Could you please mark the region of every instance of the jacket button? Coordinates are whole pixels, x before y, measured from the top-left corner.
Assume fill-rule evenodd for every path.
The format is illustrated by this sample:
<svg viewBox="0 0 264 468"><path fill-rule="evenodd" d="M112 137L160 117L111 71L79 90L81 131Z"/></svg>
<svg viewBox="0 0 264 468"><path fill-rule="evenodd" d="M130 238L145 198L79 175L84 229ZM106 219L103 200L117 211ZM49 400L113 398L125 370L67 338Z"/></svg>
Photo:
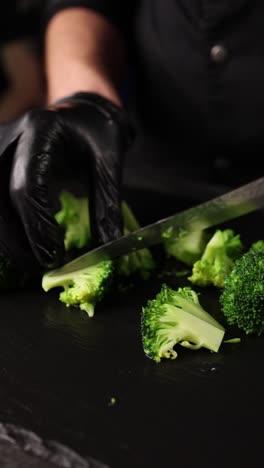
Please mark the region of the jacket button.
<svg viewBox="0 0 264 468"><path fill-rule="evenodd" d="M220 45L214 45L211 49L210 53L211 59L214 63L219 64L225 62L228 56L228 54L227 50L224 46Z"/></svg>

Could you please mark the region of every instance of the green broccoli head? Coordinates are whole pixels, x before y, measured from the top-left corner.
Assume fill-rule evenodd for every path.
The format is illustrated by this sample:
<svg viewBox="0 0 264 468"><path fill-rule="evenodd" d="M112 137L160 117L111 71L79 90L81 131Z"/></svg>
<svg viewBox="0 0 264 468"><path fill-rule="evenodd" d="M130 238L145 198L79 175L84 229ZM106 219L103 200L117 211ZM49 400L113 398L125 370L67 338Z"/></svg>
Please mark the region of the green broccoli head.
<svg viewBox="0 0 264 468"><path fill-rule="evenodd" d="M197 293L188 287L180 288L176 291L171 289L164 284L162 288L155 299L148 301L147 306L142 310L141 325L141 329L143 348L147 356L158 362L163 358L174 359L178 356L174 348L176 344L195 350L203 347L215 352L218 351L224 336L225 330L213 317L204 310L199 301Z"/></svg>
<svg viewBox="0 0 264 468"><path fill-rule="evenodd" d="M60 194L61 210L54 216L59 225L62 226L65 232L64 239L65 250L67 251L73 248L80 249L90 244L91 238L90 221L89 216L88 199L87 197L79 198L68 192L65 191Z"/></svg>
<svg viewBox="0 0 264 468"><path fill-rule="evenodd" d="M61 287L65 290L60 295L59 299L68 306L73 305L77 305L83 310L87 312L89 316L93 316L95 305L103 295L110 281L113 271L122 276L129 276L136 273L144 278L148 276L155 266L151 253L148 249L144 248L125 256L117 259L113 262L109 261L102 262L95 266L76 272L71 275L61 275L61 273L56 274L56 270L45 274L42 281L43 290L47 291L52 288ZM91 234L88 203L88 198L78 198L66 191L60 194L61 210L55 215L57 222L65 229L65 249L68 250L75 248L79 249L85 247L89 248L91 240ZM131 210L125 202L122 202L122 212L124 224L124 230L126 234L138 229L139 225Z"/></svg>
<svg viewBox="0 0 264 468"><path fill-rule="evenodd" d="M220 303L224 314L229 324L237 326L247 334L254 334L261 335L264 331L264 249L251 249L245 253L235 262L234 267L225 280L224 288L220 297Z"/></svg>
<svg viewBox="0 0 264 468"><path fill-rule="evenodd" d="M255 242L251 245L251 248L256 250L263 249L264 249L264 240L259 240Z"/></svg>
<svg viewBox="0 0 264 468"><path fill-rule="evenodd" d="M167 254L174 257L187 265L192 266L202 255L209 239L207 231L196 231L190 232L182 231L177 237L169 236L164 238L164 247Z"/></svg>
<svg viewBox="0 0 264 468"><path fill-rule="evenodd" d="M55 216L56 221L62 226L65 232L64 237L65 250L67 251L73 248L80 249L84 247L88 248L91 242L91 233L89 213L89 203L87 197L79 198L64 190L60 195L61 209ZM138 274L143 278L147 278L155 267L155 263L152 254L146 247L130 254L119 258L116 262L116 273L121 276L129 276L134 274ZM132 211L124 200L121 206L124 228L124 234L126 235L136 230L140 227Z"/></svg>
<svg viewBox="0 0 264 468"><path fill-rule="evenodd" d="M193 283L202 286L213 285L220 288L224 287L224 281L226 276L232 269L234 265L234 261L241 255L243 246L239 235L235 235L232 229L221 230L217 230L209 241L202 256L193 266L192 274L188 279Z"/></svg>
<svg viewBox="0 0 264 468"><path fill-rule="evenodd" d="M59 299L68 306L75 305L80 307L80 309L86 311L91 318L94 314L94 309L95 305L104 295L107 285L110 280L113 271L112 262L113 261L107 260L88 268L64 275L60 273L56 274L56 270L46 273L43 277L42 282L42 286L45 291L48 291L53 288L61 287L65 290L60 293Z"/></svg>

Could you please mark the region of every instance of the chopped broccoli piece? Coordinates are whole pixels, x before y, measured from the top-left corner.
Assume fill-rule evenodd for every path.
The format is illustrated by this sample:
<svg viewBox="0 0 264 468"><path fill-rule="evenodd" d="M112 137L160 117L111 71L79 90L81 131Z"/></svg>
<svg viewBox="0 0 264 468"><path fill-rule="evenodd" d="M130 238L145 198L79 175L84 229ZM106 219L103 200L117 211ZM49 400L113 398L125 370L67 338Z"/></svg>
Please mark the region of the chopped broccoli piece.
<svg viewBox="0 0 264 468"><path fill-rule="evenodd" d="M94 309L95 305L103 296L107 285L110 280L113 269L111 260L105 260L94 266L68 274L63 275L59 272L57 276L55 271L49 272L44 275L42 281L42 286L45 291L49 291L50 289L60 287L64 288L64 291L60 293L59 299L68 306L77 305L91 317L94 315Z"/></svg>
<svg viewBox="0 0 264 468"><path fill-rule="evenodd" d="M264 333L264 249L251 249L245 253L236 261L233 269L225 279L224 288L220 297L220 303L224 314L229 324L237 326L247 334L253 334L260 335Z"/></svg>
<svg viewBox="0 0 264 468"><path fill-rule="evenodd" d="M121 257L117 259L116 270L117 274L121 276L129 276L136 273L140 275L142 279L148 278L151 272L155 267L155 263L152 255L149 249L145 248L140 249L127 255ZM134 231L138 230L140 226L134 215L129 207L126 202L122 202L121 209L122 207L122 213L124 224L124 234L126 235ZM137 239L140 241L142 238Z"/></svg>
<svg viewBox="0 0 264 468"><path fill-rule="evenodd" d="M147 356L159 363L162 358L175 359L178 353L173 349L176 344L195 350L203 347L215 352L218 352L225 333L224 328L208 313L204 310L199 301L198 294L189 287L180 288L176 291L171 289L164 284L162 288L154 300L149 300L146 307L142 309L141 326L143 349Z"/></svg>
<svg viewBox="0 0 264 468"><path fill-rule="evenodd" d="M148 249L142 249L139 251L133 252L129 254L119 258L117 261L117 270L118 275L123 276L129 276L136 273L139 273L141 277L145 278L149 278L149 273L153 270L154 264L153 259Z"/></svg>
<svg viewBox="0 0 264 468"><path fill-rule="evenodd" d="M81 249L82 248L89 245L91 238L90 224L88 204L88 197L78 198L68 192L65 191L60 194L61 209L55 216L56 221L64 228L65 232L64 238L65 250L67 251L73 248Z"/></svg>
<svg viewBox="0 0 264 468"><path fill-rule="evenodd" d="M127 255L120 257L116 262L116 271L118 275L123 276L129 276L137 273L144 279L149 277L151 271L155 268L155 264L152 256L150 252L146 247L137 251L131 253Z"/></svg>
<svg viewBox="0 0 264 468"><path fill-rule="evenodd" d="M264 240L259 240L255 242L254 242L251 247L251 248L256 250L263 249L264 249Z"/></svg>
<svg viewBox="0 0 264 468"><path fill-rule="evenodd" d="M243 247L241 242L240 235L235 235L233 230L231 229L222 230L218 229L209 241L202 256L193 266L192 275L188 278L191 282L200 286L206 286L212 284L217 287L222 288L224 285L224 280L226 276L232 269L234 265L234 261L241 255Z"/></svg>
<svg viewBox="0 0 264 468"><path fill-rule="evenodd" d="M80 249L84 247L89 247L91 240L91 234L88 201L88 197L79 198L65 191L60 194L60 199L62 207L60 211L55 215L56 221L65 229L65 236L64 240L66 252L72 248ZM144 278L149 276L150 272L154 269L155 265L151 252L146 248L144 248L116 260L116 273L122 276L128 276L137 273ZM136 230L140 227L138 222L128 205L123 201L121 206L124 225L124 233L128 234Z"/></svg>
<svg viewBox="0 0 264 468"><path fill-rule="evenodd" d="M56 275L56 271L52 271L43 275L42 286L45 291L57 287L63 287L64 291L60 293L59 299L68 306L73 305L78 305L80 309L86 311L90 317L94 315L94 311L95 305L101 298L110 281L113 271L124 276L129 276L135 273L139 274L143 278L148 277L150 272L155 266L151 253L148 249L144 248L118 259L113 262L109 260L83 270L75 272L70 275ZM89 245L91 240L91 236L88 203L88 198L78 198L68 192L62 192L60 198L62 205L62 209L57 213L56 218L57 222L65 229L65 248L68 250L74 247L79 249ZM122 212L126 234L139 228L138 223L129 207L124 201L122 204Z"/></svg>
<svg viewBox="0 0 264 468"><path fill-rule="evenodd" d="M183 230L178 236L172 236L164 240L164 247L167 254L176 258L187 265L191 266L201 257L203 253L209 238L207 232L203 231L198 231L188 232Z"/></svg>

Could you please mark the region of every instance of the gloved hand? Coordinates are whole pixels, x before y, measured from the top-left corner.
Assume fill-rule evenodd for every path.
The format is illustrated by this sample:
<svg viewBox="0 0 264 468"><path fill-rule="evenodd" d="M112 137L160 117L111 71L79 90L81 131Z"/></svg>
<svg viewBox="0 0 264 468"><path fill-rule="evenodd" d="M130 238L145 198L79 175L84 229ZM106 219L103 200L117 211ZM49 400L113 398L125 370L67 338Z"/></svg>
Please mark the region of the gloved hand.
<svg viewBox="0 0 264 468"><path fill-rule="evenodd" d="M51 189L56 181L55 175L67 171L75 179L86 179L89 191L91 230L94 241L98 244L107 242L119 237L122 233L122 221L120 209L121 196L120 190L122 167L122 158L133 139L133 130L125 112L106 99L93 93L78 93L58 101L48 108L32 110L16 121L0 126L0 183L1 187L0 218L0 258L21 257L24 267L35 262L45 268L54 268L62 262L64 253L63 235L54 218L54 201L51 195Z"/></svg>
<svg viewBox="0 0 264 468"><path fill-rule="evenodd" d="M10 158L1 158L0 161L0 290L5 289L12 289L23 285L40 270L36 260L31 250L21 223L11 204L9 192Z"/></svg>

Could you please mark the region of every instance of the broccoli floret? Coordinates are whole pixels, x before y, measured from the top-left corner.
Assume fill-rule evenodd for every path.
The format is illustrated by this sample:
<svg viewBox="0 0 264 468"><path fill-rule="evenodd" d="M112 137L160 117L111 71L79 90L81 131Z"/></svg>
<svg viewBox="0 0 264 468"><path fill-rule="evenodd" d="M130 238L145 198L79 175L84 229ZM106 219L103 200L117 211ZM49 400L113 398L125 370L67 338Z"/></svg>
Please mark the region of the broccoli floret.
<svg viewBox="0 0 264 468"><path fill-rule="evenodd" d="M68 306L77 305L91 317L94 315L94 309L95 305L103 296L113 271L112 262L113 261L107 260L99 263L99 264L68 274L63 275L59 272L57 276L55 271L46 273L43 277L42 282L42 286L45 291L49 291L50 289L60 287L64 288L64 291L60 293L59 299Z"/></svg>
<svg viewBox="0 0 264 468"><path fill-rule="evenodd" d="M89 216L88 201L88 197L78 198L68 192L65 191L60 194L61 209L55 216L56 221L65 229L64 240L65 250L67 251L73 248L81 249L82 248L89 245L91 238L90 221Z"/></svg>
<svg viewBox="0 0 264 468"><path fill-rule="evenodd" d="M144 248L114 261L109 260L102 262L97 265L75 272L70 275L56 275L56 270L45 274L42 281L43 290L47 291L56 287L63 287L64 291L60 293L59 299L68 306L73 305L77 305L83 310L87 312L90 317L94 315L94 311L95 305L102 297L114 271L121 275L128 276L134 273L140 274L143 277L147 277L155 265L151 254L148 249ZM68 250L74 247L79 249L85 247L89 247L91 236L88 202L88 198L78 198L68 192L62 192L60 198L62 206L61 210L56 214L56 220L65 229L65 248ZM132 212L124 201L122 204L122 211L125 233L128 233L139 228L139 226Z"/></svg>
<svg viewBox="0 0 264 468"><path fill-rule="evenodd" d="M119 258L116 263L116 271L118 275L123 276L129 276L137 273L144 279L148 278L151 272L155 267L155 263L152 255L149 249L145 248L141 249ZM126 202L122 202L121 206L124 225L124 234L127 235L134 231L138 230L140 226L134 215L129 207Z"/></svg>
<svg viewBox="0 0 264 468"><path fill-rule="evenodd" d="M66 251L75 248L80 249L84 247L89 247L91 240L90 217L89 219L88 197L79 198L66 191L60 193L61 210L55 216L57 222L64 228L65 232L64 242ZM144 278L149 276L150 272L154 269L155 265L151 252L146 247L116 260L116 271L119 276L128 276L137 273ZM121 207L124 226L124 234L128 234L140 228L139 224L127 203L123 201Z"/></svg>
<svg viewBox="0 0 264 468"><path fill-rule="evenodd" d="M264 249L250 249L237 260L230 274L226 277L223 291L220 297L220 303L224 314L229 324L237 326L247 334L254 334L261 335L264 331Z"/></svg>
<svg viewBox="0 0 264 468"><path fill-rule="evenodd" d="M167 254L174 257L187 265L192 266L202 255L209 239L207 231L195 231L191 232L183 231L178 236L174 237L172 236L164 239L164 247Z"/></svg>
<svg viewBox="0 0 264 468"><path fill-rule="evenodd" d="M251 248L256 250L263 249L264 249L264 240L259 240L255 242L251 245Z"/></svg>
<svg viewBox="0 0 264 468"><path fill-rule="evenodd" d="M154 300L149 300L146 307L142 309L141 326L143 349L147 356L159 363L162 358L175 359L178 353L173 349L176 344L195 350L203 347L217 353L222 342L225 332L224 328L209 314L204 310L199 301L198 294L189 287L180 288L176 291L171 289L164 284Z"/></svg>
<svg viewBox="0 0 264 468"><path fill-rule="evenodd" d="M211 284L217 287L222 288L224 285L224 280L226 276L232 269L234 265L234 262L242 253L243 246L239 235L235 235L233 230L231 229L222 230L218 229L209 241L202 256L193 266L192 275L188 278L191 282L200 286L206 286Z"/></svg>
<svg viewBox="0 0 264 468"><path fill-rule="evenodd" d="M116 271L118 275L126 277L135 274L139 274L143 279L147 279L152 271L155 267L152 255L148 249L141 249L141 250L133 252L127 255L121 257L117 259L116 266Z"/></svg>

